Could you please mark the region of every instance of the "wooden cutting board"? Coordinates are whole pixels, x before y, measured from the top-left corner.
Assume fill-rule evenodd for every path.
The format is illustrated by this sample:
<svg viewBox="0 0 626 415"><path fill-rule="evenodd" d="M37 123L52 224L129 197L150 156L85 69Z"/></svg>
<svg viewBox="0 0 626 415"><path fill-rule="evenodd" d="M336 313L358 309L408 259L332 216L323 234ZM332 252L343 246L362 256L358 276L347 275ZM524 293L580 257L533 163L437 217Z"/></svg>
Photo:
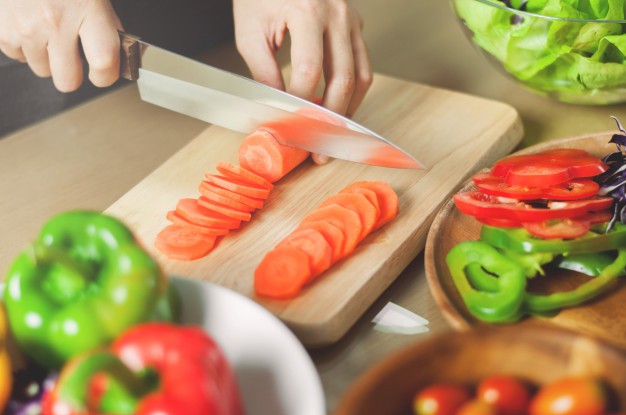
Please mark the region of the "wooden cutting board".
<svg viewBox="0 0 626 415"><path fill-rule="evenodd" d="M156 235L167 223L165 213L173 209L180 198L198 196L198 186L205 172L214 172L218 161L237 162L237 149L244 135L214 126L208 128L105 211L124 220L144 244L158 259L167 274L206 280L228 287L257 301L284 321L308 347L328 345L338 340L423 248L429 227L438 209L470 174L511 152L521 139L522 127L516 110L501 103L378 75L355 120L385 136L415 156L428 167L423 171L380 168L337 160L321 167L307 161L277 183L265 207L254 214L250 222L221 240L216 248L205 258L191 262L170 261L154 249L153 242ZM287 301L270 300L254 296L253 273L264 254L295 228L303 216L325 199L352 182L360 180L383 180L389 182L398 194L400 211L396 219L361 242L352 256L335 265L294 299Z"/></svg>

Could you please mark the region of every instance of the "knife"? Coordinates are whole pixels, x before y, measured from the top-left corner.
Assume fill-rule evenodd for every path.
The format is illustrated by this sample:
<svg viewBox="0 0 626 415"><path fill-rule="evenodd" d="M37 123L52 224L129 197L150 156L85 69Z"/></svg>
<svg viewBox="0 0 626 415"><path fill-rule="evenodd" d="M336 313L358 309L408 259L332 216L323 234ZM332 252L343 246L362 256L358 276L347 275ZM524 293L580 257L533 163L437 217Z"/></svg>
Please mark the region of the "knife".
<svg viewBox="0 0 626 415"><path fill-rule="evenodd" d="M296 147L335 158L373 165L399 168L424 169L423 164L396 145L374 132L349 119L318 105L255 81L182 56L149 44L130 34L120 33L122 46L121 61L121 76L137 82L141 100L226 128L248 134L258 129L270 130L280 144Z"/></svg>

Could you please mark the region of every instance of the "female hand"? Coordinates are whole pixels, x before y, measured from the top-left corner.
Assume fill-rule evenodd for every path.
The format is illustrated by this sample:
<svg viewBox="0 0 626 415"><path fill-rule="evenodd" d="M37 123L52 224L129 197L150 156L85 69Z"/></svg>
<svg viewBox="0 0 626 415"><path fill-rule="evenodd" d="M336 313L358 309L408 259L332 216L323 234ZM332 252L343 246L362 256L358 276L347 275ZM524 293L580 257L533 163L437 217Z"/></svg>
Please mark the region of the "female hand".
<svg viewBox="0 0 626 415"><path fill-rule="evenodd" d="M89 78L94 85L102 87L112 85L119 78L119 36L117 30L121 30L121 24L108 0L0 0L0 50L9 57L27 63L35 74L41 77L52 77L56 88L64 93L76 90L83 81L83 65L79 52L79 38L82 45L85 57L89 66Z"/></svg>
<svg viewBox="0 0 626 415"><path fill-rule="evenodd" d="M287 91L295 95L310 100L314 98L315 90L323 76L325 83L323 106L342 115L352 116L362 101L372 82L372 74L367 51L362 35L362 18L343 0L234 0L235 31L237 47L250 69L255 79L276 88L285 90L285 84L275 54L283 43L287 30L291 38L291 79ZM329 159L325 156L315 156L314 161L323 163Z"/></svg>

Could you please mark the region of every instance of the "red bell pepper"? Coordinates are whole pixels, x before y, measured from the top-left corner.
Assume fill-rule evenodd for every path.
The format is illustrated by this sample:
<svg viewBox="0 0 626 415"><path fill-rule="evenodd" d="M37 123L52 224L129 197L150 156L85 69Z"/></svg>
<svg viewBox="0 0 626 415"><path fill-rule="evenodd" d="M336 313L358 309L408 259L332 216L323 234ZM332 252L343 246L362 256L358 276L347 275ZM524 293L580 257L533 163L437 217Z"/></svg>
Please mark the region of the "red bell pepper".
<svg viewBox="0 0 626 415"><path fill-rule="evenodd" d="M131 328L115 341L109 350L97 351L72 359L63 369L53 390L45 399L43 415L98 415L102 414L141 415L242 415L243 411L235 375L229 364L216 343L201 328L177 326L159 323L150 323Z"/></svg>

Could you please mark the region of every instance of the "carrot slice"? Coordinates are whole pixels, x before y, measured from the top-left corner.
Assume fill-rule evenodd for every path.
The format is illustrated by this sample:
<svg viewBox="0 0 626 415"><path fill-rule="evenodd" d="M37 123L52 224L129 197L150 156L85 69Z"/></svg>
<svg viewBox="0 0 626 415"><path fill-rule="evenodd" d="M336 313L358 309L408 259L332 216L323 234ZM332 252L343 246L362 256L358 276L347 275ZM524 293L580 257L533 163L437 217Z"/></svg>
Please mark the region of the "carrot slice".
<svg viewBox="0 0 626 415"><path fill-rule="evenodd" d="M203 195L208 191L219 194L239 202L253 208L258 209L263 208L264 204L262 199L251 198L231 191L218 186L213 183L206 181L202 181L199 188L200 193Z"/></svg>
<svg viewBox="0 0 626 415"><path fill-rule="evenodd" d="M236 229L241 226L241 221L206 208L200 206L197 199L187 198L179 200L176 206L176 213L187 221L197 225L212 228Z"/></svg>
<svg viewBox="0 0 626 415"><path fill-rule="evenodd" d="M271 183L262 177L240 166L230 163L222 161L218 163L216 167L217 171L221 173L222 175L233 178L238 179L256 186L258 186L272 190L273 186Z"/></svg>
<svg viewBox="0 0 626 415"><path fill-rule="evenodd" d="M395 217L398 211L398 196L388 183L381 181L362 181L351 184L340 192L346 192L353 191L354 188L364 188L372 190L377 194L380 208L380 216L377 223L375 225L373 230L378 229Z"/></svg>
<svg viewBox="0 0 626 415"><path fill-rule="evenodd" d="M213 249L217 237L200 233L189 227L176 225L169 225L159 232L155 239L155 247L167 257L174 260L182 260L189 261L201 258L206 255Z"/></svg>
<svg viewBox="0 0 626 415"><path fill-rule="evenodd" d="M316 221L312 221L300 224L296 230L307 229L314 229L321 233L328 243L331 248L332 254L332 263L333 263L339 260L344 251L345 239L346 238L342 229L336 225L326 220L318 220Z"/></svg>
<svg viewBox="0 0 626 415"><path fill-rule="evenodd" d="M373 190L363 187L353 187L347 190L343 189L340 193L359 193L364 195L368 200L375 208L377 212L377 222L380 216L381 210L380 208L377 194Z"/></svg>
<svg viewBox="0 0 626 415"><path fill-rule="evenodd" d="M249 221L251 218L251 214L248 212L241 211L220 203L211 200L203 196L201 196L198 200L199 205L203 207L223 214L232 218L237 219L243 221Z"/></svg>
<svg viewBox="0 0 626 415"><path fill-rule="evenodd" d="M328 221L342 230L345 237L345 242L340 257L344 257L352 252L360 240L360 236L362 231L362 226L359 214L353 210L344 207L337 204L332 204L314 210L305 216L301 222L303 224L309 222L321 220Z"/></svg>
<svg viewBox="0 0 626 415"><path fill-rule="evenodd" d="M321 207L336 204L352 210L358 213L361 221L362 227L360 236L360 240L364 239L372 230L378 219L378 214L375 207L371 204L365 196L359 193L339 193L329 197L318 206Z"/></svg>
<svg viewBox="0 0 626 415"><path fill-rule="evenodd" d="M301 250L306 253L309 259L309 266L311 270L311 280L319 275L330 267L332 263L332 249L325 238L319 231L310 228L297 230L291 233L278 244L276 248L284 246L293 246Z"/></svg>
<svg viewBox="0 0 626 415"><path fill-rule="evenodd" d="M280 248L276 248L268 252L255 270L254 279L254 284L255 290L258 295L281 299L291 298L297 294L305 283L310 280L311 272L309 265L309 259L303 251L293 246L285 246Z"/></svg>
<svg viewBox="0 0 626 415"><path fill-rule="evenodd" d="M269 189L254 186L240 180L223 176L210 174L206 174L205 177L209 182L228 190L246 196L259 199L267 199L270 193Z"/></svg>
<svg viewBox="0 0 626 415"><path fill-rule="evenodd" d="M256 209L240 202L217 193L211 189L205 189L202 193L202 197L221 204L232 208L239 211L248 212L252 212Z"/></svg>
<svg viewBox="0 0 626 415"><path fill-rule="evenodd" d="M239 159L239 164L244 168L262 177L271 183L275 182L284 176L309 157L310 152L292 147L285 146L279 143L270 132L263 130L258 130L245 138L241 144L238 151Z"/></svg>
<svg viewBox="0 0 626 415"><path fill-rule="evenodd" d="M229 233L229 229L223 228L215 228L207 227L195 224L185 219L176 213L176 211L169 211L166 216L167 219L176 225L189 227L198 232L209 235L217 236L221 236L225 235Z"/></svg>

